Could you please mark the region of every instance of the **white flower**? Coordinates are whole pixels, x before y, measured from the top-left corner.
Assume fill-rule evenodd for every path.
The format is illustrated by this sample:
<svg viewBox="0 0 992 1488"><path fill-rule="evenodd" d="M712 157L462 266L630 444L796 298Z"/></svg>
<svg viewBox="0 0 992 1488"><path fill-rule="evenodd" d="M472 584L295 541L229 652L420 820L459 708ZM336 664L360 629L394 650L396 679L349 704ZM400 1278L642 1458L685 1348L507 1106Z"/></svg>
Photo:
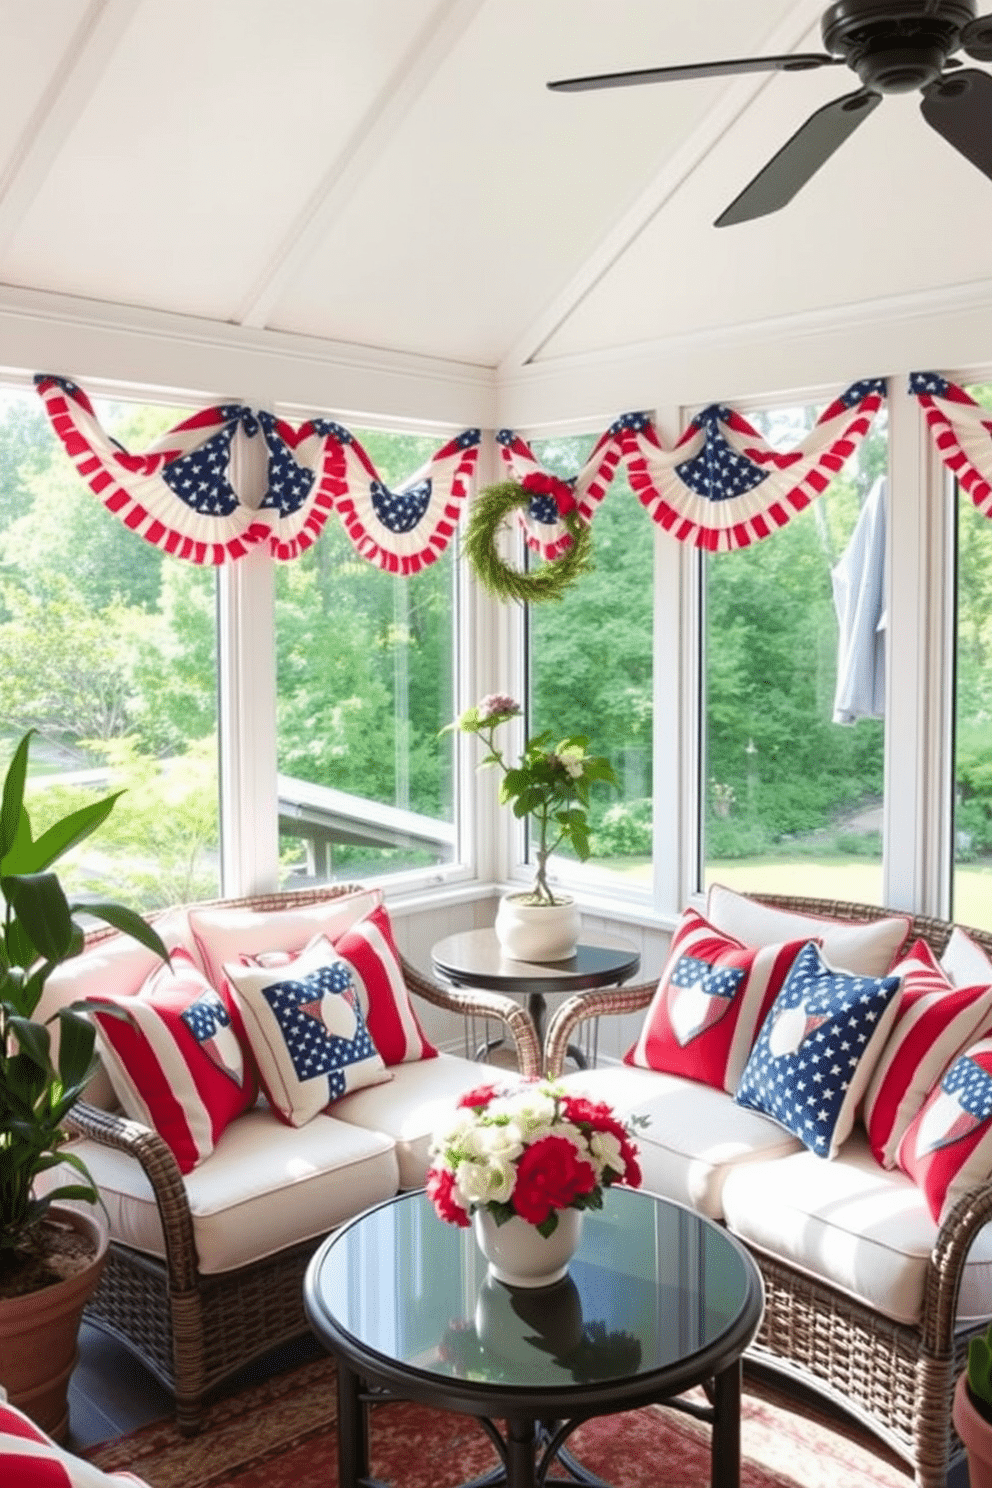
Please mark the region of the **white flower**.
<svg viewBox="0 0 992 1488"><path fill-rule="evenodd" d="M512 1162L495 1157L483 1161L476 1161L465 1157L456 1168L455 1189L458 1197L466 1209L492 1201L507 1202L513 1190L516 1172Z"/></svg>
<svg viewBox="0 0 992 1488"><path fill-rule="evenodd" d="M589 1137L598 1177L604 1167L608 1167L622 1177L626 1169L626 1164L621 1154L621 1145L614 1133L604 1132L593 1132Z"/></svg>
<svg viewBox="0 0 992 1488"><path fill-rule="evenodd" d="M557 756L571 779L576 779L582 776L584 770L585 750L580 746L572 745L558 748Z"/></svg>
<svg viewBox="0 0 992 1488"><path fill-rule="evenodd" d="M464 1149L471 1158L494 1159L511 1162L521 1154L524 1148L522 1133L517 1125L512 1121L505 1124L487 1124L479 1126L465 1136Z"/></svg>
<svg viewBox="0 0 992 1488"><path fill-rule="evenodd" d="M448 1114L443 1124L438 1127L434 1133L431 1150L432 1154L443 1154L448 1150L462 1148L469 1134L474 1130L476 1122L475 1112L464 1108L458 1108Z"/></svg>
<svg viewBox="0 0 992 1488"><path fill-rule="evenodd" d="M487 1109L487 1116L507 1116L517 1127L525 1144L529 1144L550 1132L554 1124L556 1108L554 1099L540 1086L529 1086L508 1095L495 1097Z"/></svg>

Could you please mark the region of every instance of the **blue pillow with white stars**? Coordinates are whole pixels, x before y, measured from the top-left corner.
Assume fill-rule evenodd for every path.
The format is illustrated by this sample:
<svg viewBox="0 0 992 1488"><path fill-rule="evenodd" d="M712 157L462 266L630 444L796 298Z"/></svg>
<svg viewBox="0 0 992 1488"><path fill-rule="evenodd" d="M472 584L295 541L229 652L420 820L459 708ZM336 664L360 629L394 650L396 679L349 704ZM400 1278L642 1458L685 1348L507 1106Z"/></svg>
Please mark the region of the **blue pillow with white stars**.
<svg viewBox="0 0 992 1488"><path fill-rule="evenodd" d="M742 1105L757 1110L789 1130L812 1151L825 1158L834 1158L851 1131L856 1112L899 1008L900 976L873 977L836 969L826 961L819 947L810 941L798 955L764 1021L741 1078L735 1098Z"/></svg>
<svg viewBox="0 0 992 1488"><path fill-rule="evenodd" d="M260 1080L273 1111L290 1125L301 1126L342 1096L363 1087L392 1079L371 1038L348 964L337 956L329 941L319 936L289 966L271 967L226 963L224 969L258 1069Z"/></svg>

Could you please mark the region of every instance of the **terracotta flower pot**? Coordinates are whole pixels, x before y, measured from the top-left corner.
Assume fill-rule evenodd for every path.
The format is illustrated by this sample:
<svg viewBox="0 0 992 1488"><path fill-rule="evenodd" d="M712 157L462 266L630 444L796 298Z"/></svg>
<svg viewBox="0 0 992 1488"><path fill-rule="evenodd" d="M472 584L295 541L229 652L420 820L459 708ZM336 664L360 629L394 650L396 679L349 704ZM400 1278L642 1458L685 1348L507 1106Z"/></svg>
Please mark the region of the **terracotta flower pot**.
<svg viewBox="0 0 992 1488"><path fill-rule="evenodd" d="M954 1394L952 1416L954 1426L967 1451L970 1488L992 1488L992 1423L984 1417L973 1403L968 1391L966 1374L962 1374L958 1379Z"/></svg>
<svg viewBox="0 0 992 1488"><path fill-rule="evenodd" d="M83 1309L97 1286L105 1263L109 1237L107 1226L99 1210L87 1212L54 1204L49 1214L92 1238L96 1253L93 1261L81 1272L65 1280L18 1297L0 1299L0 1382L7 1391L11 1403L19 1407L56 1441L65 1442L69 1427L67 1396L69 1380L78 1358L77 1340Z"/></svg>

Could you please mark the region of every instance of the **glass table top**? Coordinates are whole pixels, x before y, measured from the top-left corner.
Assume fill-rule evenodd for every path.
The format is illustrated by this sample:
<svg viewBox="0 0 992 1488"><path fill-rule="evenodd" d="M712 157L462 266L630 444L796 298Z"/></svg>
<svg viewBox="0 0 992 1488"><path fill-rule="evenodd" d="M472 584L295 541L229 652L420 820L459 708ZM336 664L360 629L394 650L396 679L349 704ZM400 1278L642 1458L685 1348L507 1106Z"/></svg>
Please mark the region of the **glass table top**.
<svg viewBox="0 0 992 1488"><path fill-rule="evenodd" d="M643 1193L614 1187L605 1191L603 1211L586 1211L581 1244L564 1281L541 1289L509 1288L491 1278L472 1231L442 1223L423 1192L407 1193L366 1213L333 1236L313 1262L307 1290L313 1322L331 1320L333 1328L380 1358L426 1376L550 1390L650 1375L710 1348L747 1317L755 1327L760 1311L760 1280L751 1261L731 1237L690 1210Z"/></svg>

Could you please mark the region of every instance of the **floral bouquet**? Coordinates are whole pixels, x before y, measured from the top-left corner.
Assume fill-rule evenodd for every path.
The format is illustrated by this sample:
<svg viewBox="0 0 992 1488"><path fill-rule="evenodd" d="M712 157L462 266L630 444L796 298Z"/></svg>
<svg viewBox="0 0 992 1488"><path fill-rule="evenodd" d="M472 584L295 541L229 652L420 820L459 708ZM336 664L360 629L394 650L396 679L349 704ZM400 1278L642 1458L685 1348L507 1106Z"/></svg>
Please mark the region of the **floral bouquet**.
<svg viewBox="0 0 992 1488"><path fill-rule="evenodd" d="M440 1218L450 1223L468 1227L474 1210L487 1209L499 1226L516 1215L548 1237L556 1230L561 1209L601 1209L603 1189L617 1182L635 1188L642 1182L636 1149L627 1130L607 1105L569 1092L554 1082L533 1080L478 1087L462 1097L449 1120L434 1133L425 1188Z"/></svg>

